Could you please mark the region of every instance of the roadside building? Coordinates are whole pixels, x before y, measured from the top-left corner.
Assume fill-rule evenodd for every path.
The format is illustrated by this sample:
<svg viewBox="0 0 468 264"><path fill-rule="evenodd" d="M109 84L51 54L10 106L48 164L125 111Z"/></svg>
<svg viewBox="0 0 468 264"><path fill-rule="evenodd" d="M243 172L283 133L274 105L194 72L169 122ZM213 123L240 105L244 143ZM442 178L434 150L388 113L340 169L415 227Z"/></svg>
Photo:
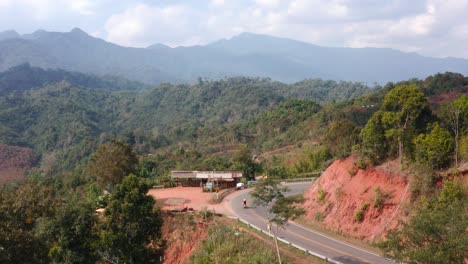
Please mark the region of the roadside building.
<svg viewBox="0 0 468 264"><path fill-rule="evenodd" d="M235 187L242 177L242 171L171 171L171 176L176 182L178 186L193 187L203 187L204 189L211 190L231 188Z"/></svg>

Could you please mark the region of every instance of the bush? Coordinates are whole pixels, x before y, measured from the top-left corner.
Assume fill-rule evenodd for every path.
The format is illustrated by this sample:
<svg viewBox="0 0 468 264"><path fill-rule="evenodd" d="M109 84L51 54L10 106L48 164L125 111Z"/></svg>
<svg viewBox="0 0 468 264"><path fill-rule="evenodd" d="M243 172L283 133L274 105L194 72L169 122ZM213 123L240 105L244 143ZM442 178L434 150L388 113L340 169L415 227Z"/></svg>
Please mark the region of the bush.
<svg viewBox="0 0 468 264"><path fill-rule="evenodd" d="M358 170L359 169L355 166L354 166L348 170L348 174L349 173L351 177L355 176Z"/></svg>
<svg viewBox="0 0 468 264"><path fill-rule="evenodd" d="M366 169L369 164L369 163L368 159L364 158L365 157L360 157L357 161L356 165L357 165L358 168L362 169Z"/></svg>
<svg viewBox="0 0 468 264"><path fill-rule="evenodd" d="M378 209L379 211L382 207L384 202L380 188L381 187L377 187L374 189L375 195L373 203L373 207Z"/></svg>
<svg viewBox="0 0 468 264"><path fill-rule="evenodd" d="M317 192L317 201L321 203L323 203L325 201L326 193L321 187L320 185L319 188Z"/></svg>
<svg viewBox="0 0 468 264"><path fill-rule="evenodd" d="M362 210L358 210L355 214L355 220L359 222L362 222L364 218L363 212Z"/></svg>
<svg viewBox="0 0 468 264"><path fill-rule="evenodd" d="M364 219L364 215L365 211L367 211L369 207L369 205L370 204L366 203L357 211L356 210L355 216L355 220L358 222L362 222Z"/></svg>
<svg viewBox="0 0 468 264"><path fill-rule="evenodd" d="M468 204L465 193L466 189L461 182L446 182L442 192L438 195L427 199L416 208L415 213L407 222L402 222L401 226L388 232L386 236L386 240L377 245L383 250L385 255L402 263L466 263L466 250L468 247L468 232L466 232L468 224L468 217L467 212Z"/></svg>
<svg viewBox="0 0 468 264"><path fill-rule="evenodd" d="M449 163L451 159L451 155L453 147L453 140L451 136L449 131L436 124L432 130L429 134L422 134L418 136L415 140L416 161L423 164L427 164L429 166L433 169L436 169L446 167Z"/></svg>
<svg viewBox="0 0 468 264"><path fill-rule="evenodd" d="M201 218L205 220L212 219L213 219L214 215L214 213L208 209L209 208L205 206L205 207L202 208L198 213L198 214Z"/></svg>
<svg viewBox="0 0 468 264"><path fill-rule="evenodd" d="M314 215L314 220L317 222L322 222L324 220L324 216L322 212L316 212Z"/></svg>
<svg viewBox="0 0 468 264"><path fill-rule="evenodd" d="M276 255L274 248L259 242L241 229L235 228L226 225L219 224L209 227L209 235L200 248L200 249L193 254L190 262L195 264L224 263L273 263L277 262Z"/></svg>

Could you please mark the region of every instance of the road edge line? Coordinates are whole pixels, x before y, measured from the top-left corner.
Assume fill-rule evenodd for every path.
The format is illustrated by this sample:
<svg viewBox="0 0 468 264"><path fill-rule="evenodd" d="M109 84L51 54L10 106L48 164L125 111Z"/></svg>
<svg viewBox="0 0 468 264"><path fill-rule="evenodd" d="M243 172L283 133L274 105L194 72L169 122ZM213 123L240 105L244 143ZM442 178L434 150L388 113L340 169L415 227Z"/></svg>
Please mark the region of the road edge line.
<svg viewBox="0 0 468 264"><path fill-rule="evenodd" d="M305 252L306 253L314 256L324 260L330 263L339 264L344 264L344 263L331 259L328 258L318 253L306 249L286 240L282 238L277 237L277 241L278 240L288 245ZM264 234L266 234L271 237L274 237L271 233L267 232L260 228L255 225L251 224L248 222L244 220L239 217L227 216L227 217L241 222L263 233Z"/></svg>

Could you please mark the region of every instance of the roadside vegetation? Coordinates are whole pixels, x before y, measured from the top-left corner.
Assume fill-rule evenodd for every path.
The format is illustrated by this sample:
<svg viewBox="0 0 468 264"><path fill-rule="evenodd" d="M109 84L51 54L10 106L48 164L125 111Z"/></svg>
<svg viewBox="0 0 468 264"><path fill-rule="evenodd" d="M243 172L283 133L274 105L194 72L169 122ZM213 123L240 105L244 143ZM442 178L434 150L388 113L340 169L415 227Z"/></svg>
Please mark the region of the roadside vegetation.
<svg viewBox="0 0 468 264"><path fill-rule="evenodd" d="M190 258L190 263L198 264L205 263L278 263L277 254L274 243L268 235L259 232L237 221L223 218L225 219L217 219L208 229L208 236L201 243L200 247ZM282 257L282 263L324 263L323 260L314 257L310 255L281 243L279 247Z"/></svg>

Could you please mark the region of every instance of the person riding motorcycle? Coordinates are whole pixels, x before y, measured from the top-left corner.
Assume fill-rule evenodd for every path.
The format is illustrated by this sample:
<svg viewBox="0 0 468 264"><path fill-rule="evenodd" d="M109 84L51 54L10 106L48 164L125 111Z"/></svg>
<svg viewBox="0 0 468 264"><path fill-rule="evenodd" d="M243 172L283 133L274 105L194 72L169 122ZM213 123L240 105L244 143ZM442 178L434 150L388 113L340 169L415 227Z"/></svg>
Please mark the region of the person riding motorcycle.
<svg viewBox="0 0 468 264"><path fill-rule="evenodd" d="M247 200L244 198L242 203L244 208L248 207L247 206Z"/></svg>

